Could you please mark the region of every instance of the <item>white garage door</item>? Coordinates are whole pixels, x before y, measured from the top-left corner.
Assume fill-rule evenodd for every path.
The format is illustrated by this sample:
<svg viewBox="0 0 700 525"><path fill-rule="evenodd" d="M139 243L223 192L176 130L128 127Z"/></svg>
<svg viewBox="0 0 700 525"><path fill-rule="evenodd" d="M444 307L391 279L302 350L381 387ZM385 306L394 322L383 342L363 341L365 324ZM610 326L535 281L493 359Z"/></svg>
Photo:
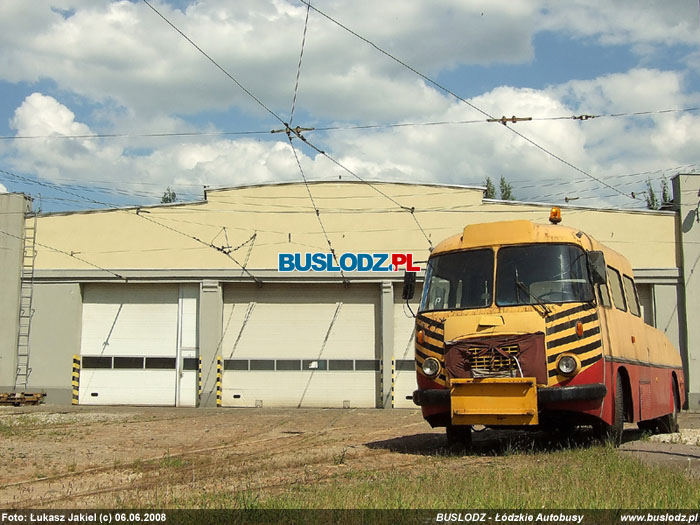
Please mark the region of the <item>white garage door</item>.
<svg viewBox="0 0 700 525"><path fill-rule="evenodd" d="M265 285L261 288L246 284L228 284L224 289L224 334L221 351L224 361L222 402L224 406L252 407L259 406L306 407L377 407L380 382L380 362L376 345L377 315L379 292L377 286L352 284L347 288L342 285L310 284Z"/></svg>
<svg viewBox="0 0 700 525"><path fill-rule="evenodd" d="M394 400L393 407L398 408L417 408L412 399L412 394L416 387L416 375L414 341L414 333L415 319L406 305L406 301L402 299L402 284L398 283L394 288ZM412 312L416 314L422 291L421 284L416 284L416 291L413 299L409 301Z"/></svg>
<svg viewBox="0 0 700 525"><path fill-rule="evenodd" d="M196 406L198 369L197 326L199 285L117 284L89 284L83 288L83 303L79 403L89 405L143 405Z"/></svg>

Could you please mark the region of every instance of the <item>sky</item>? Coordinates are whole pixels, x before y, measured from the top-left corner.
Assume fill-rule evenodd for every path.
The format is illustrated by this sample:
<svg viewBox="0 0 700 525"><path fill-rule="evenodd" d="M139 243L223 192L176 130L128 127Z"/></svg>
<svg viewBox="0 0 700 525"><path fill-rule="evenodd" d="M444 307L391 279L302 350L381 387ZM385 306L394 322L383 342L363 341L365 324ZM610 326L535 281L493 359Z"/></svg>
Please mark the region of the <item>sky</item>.
<svg viewBox="0 0 700 525"><path fill-rule="evenodd" d="M158 203L169 186L181 201L201 200L204 188L295 181L314 180L394 181L482 186L487 176L496 183L504 176L518 200L609 207L644 208L647 180L660 196L662 181L678 173L700 170L700 14L697 0L624 0L608 2L589 0L453 0L398 2L367 0L312 0L310 9L301 0L147 0L31 0L1 0L0 5L0 191L29 193L43 212ZM289 140L285 133L269 133L286 126L312 128ZM504 116L533 119L513 123L487 122Z"/></svg>

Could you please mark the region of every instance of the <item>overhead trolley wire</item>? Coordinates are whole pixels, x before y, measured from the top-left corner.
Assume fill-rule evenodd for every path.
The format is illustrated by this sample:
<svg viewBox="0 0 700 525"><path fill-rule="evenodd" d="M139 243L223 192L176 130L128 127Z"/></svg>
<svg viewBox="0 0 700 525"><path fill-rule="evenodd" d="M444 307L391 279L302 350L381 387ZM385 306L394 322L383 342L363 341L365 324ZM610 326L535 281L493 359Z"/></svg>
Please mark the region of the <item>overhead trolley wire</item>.
<svg viewBox="0 0 700 525"><path fill-rule="evenodd" d="M217 250L225 255L235 263L250 277L260 286L262 282L233 257L230 252L236 250L231 250L224 247L220 247L216 246L211 243L207 243L196 237L161 223L143 214L141 208L137 208L136 212L137 216L181 235L187 236L203 245ZM0 172L16 178L52 188L77 197L85 201L99 204L107 206L118 206L113 204L93 200L76 193L65 190L55 185L32 180L13 173L6 170L0 169ZM42 246L48 249L67 255L94 267L112 274L121 279L127 280L124 277L112 271L80 258L75 255L76 252L67 252L45 245L37 243L37 245ZM122 211L128 213L128 211L117 208L115 211ZM14 236L6 232L1 232L9 235Z"/></svg>
<svg viewBox="0 0 700 525"><path fill-rule="evenodd" d="M75 254L80 252L69 252L35 241L36 245L67 256L75 259L100 270L107 272L121 280L127 281L128 279L120 274L79 257ZM0 233L18 240L23 241L25 240L21 237L2 230L0 230Z"/></svg>
<svg viewBox="0 0 700 525"><path fill-rule="evenodd" d="M71 135L67 135L54 133L46 135L22 135L0 136L0 140L19 140L42 139L84 139L129 138L156 138L179 137L218 136L258 135L269 134L269 131L257 130L259 131L229 131L207 132L165 132L143 133L102 133Z"/></svg>
<svg viewBox="0 0 700 525"><path fill-rule="evenodd" d="M119 205L113 203L109 203L91 199L77 193L65 189L59 185L41 181L27 177L22 176L4 169L0 169L0 173L4 174L27 183L34 184L52 189L72 196L94 204L111 207L118 207Z"/></svg>
<svg viewBox="0 0 700 525"><path fill-rule="evenodd" d="M41 135L14 135L0 136L0 140L72 139L145 138L192 137L227 136L268 135L274 132L269 130L251 130L247 131L218 131L184 132L125 133L103 133L68 135L54 133ZM500 119L491 118L481 119L444 121L407 122L376 124L341 125L309 128L305 131L316 132L326 132L383 129L414 127L425 127L449 125L481 124L497 122L508 123L513 119L507 116ZM604 118L622 118L652 115L700 111L700 107L690 107L659 110L653 110L622 113L548 116L538 117L534 115L518 122L573 120L585 122L595 119Z"/></svg>
<svg viewBox="0 0 700 525"><path fill-rule="evenodd" d="M220 65L191 39L171 22L146 0L142 1L171 27L175 30L221 71L259 105L263 108L277 120L284 125L284 130L272 130L273 133L281 131L286 133L291 143L293 135L299 138L305 143L362 182L368 185L394 203L402 209L410 212L412 217L427 240L432 248L432 242L424 230L415 216L415 208L410 208L402 205L369 182L363 179L341 164L319 148L308 142L306 138L301 134L302 128L298 127L293 129L276 113L266 105L240 82ZM320 13L317 9L313 7L310 3L302 0L309 10L312 9ZM299 69L301 66L301 59L303 55L300 53ZM302 43L305 44L305 36ZM304 127L303 131L308 130Z"/></svg>
<svg viewBox="0 0 700 525"><path fill-rule="evenodd" d="M291 126L293 122L298 92L302 62L304 51L307 33L310 9L310 4L307 6L302 40L300 53L296 76L292 105L290 113L289 126Z"/></svg>
<svg viewBox="0 0 700 525"><path fill-rule="evenodd" d="M348 284L349 282L340 266L336 252L332 244L321 217L319 208L317 206L314 199L296 149L293 143L293 139L291 127L293 121L299 85L303 57L307 33L310 8L307 4L306 14L299 58L293 95L289 124L285 124L285 129L289 142L290 146L298 167L311 203L329 249L336 264L340 269L340 273L344 284ZM299 128L297 135L301 132Z"/></svg>
<svg viewBox="0 0 700 525"><path fill-rule="evenodd" d="M440 90L452 96L493 121L499 121L487 112L421 72L383 49L373 42L369 40L311 4L308 0L298 0L325 18L369 45L382 54L401 65ZM549 150L511 127L506 125L510 131L543 152L577 171L596 181L600 184L613 190L620 194L632 199L634 198L611 185L578 167Z"/></svg>
<svg viewBox="0 0 700 525"><path fill-rule="evenodd" d="M378 188L374 185L363 179L358 175L347 167L303 137L301 137L303 142L336 165L360 181L368 185L378 193L392 202L401 209L410 213L417 226L427 241L432 250L433 244L430 237L420 223L415 215L415 208L402 205L392 197Z"/></svg>
<svg viewBox="0 0 700 525"><path fill-rule="evenodd" d="M182 31L162 14L147 0L142 0L146 5L171 27L176 31L223 73L260 106L281 123L286 124L282 118L265 104L240 82L200 47Z"/></svg>
<svg viewBox="0 0 700 525"><path fill-rule="evenodd" d="M329 236L321 218L320 211L316 205L298 156L296 149L293 144L291 136L289 136L289 142L307 190L310 199L320 226L334 261L340 269L340 266L338 258ZM341 267L340 273L344 283L348 285L348 281Z"/></svg>
<svg viewBox="0 0 700 525"><path fill-rule="evenodd" d="M242 271L252 279L253 279L258 286L262 286L262 281L250 272L247 268L231 255L231 250L226 247L220 247L202 240L195 236L164 224L150 217L147 217L143 212L146 210L136 209L136 215L141 218L177 234L191 239L203 245L214 249L223 254L230 259L243 270ZM242 246L249 241L246 241ZM237 250L240 246L236 248Z"/></svg>

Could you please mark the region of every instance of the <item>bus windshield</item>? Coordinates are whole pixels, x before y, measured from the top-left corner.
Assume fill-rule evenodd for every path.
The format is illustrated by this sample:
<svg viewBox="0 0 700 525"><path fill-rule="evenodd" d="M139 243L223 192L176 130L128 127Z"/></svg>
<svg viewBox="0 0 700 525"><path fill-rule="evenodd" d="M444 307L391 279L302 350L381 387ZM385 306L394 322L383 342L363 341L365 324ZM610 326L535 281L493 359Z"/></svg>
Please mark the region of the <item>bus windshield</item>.
<svg viewBox="0 0 700 525"><path fill-rule="evenodd" d="M496 305L501 306L522 305L544 303L579 302L588 302L593 300L593 291L588 276L585 252L579 247L573 245L553 244L502 247L498 252L497 261L496 294Z"/></svg>
<svg viewBox="0 0 700 525"><path fill-rule="evenodd" d="M491 249L476 250L448 253L431 258L427 266L425 280L426 284L424 293L421 303L420 311L474 308L483 308L492 304L494 255Z"/></svg>

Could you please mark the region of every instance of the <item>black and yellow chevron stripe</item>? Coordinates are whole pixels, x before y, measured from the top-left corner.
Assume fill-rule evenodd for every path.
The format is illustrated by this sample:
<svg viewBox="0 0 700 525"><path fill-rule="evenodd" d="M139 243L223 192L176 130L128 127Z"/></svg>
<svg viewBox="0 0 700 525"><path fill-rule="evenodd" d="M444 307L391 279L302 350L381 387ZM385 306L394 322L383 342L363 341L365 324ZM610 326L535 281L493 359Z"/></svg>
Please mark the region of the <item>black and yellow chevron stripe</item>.
<svg viewBox="0 0 700 525"><path fill-rule="evenodd" d="M577 355L581 362L581 370L585 369L602 358L602 344L600 323L595 307L587 304L573 306L569 305L563 305L546 317L545 322L546 327L545 334L548 376L550 380L550 384L558 382L557 378L556 361L563 352ZM576 334L576 327L579 321L583 326L583 332L581 338Z"/></svg>
<svg viewBox="0 0 700 525"><path fill-rule="evenodd" d="M79 389L80 377L81 359L79 355L73 355L72 366L72 405L79 405Z"/></svg>
<svg viewBox="0 0 700 525"><path fill-rule="evenodd" d="M415 345L416 353L416 362L419 370L424 360L428 357L436 357L442 364L444 361L444 323L430 318L419 313L416 317L416 330L422 330L424 335L423 344L416 341ZM443 368L443 371L434 381L439 384L445 386L448 382Z"/></svg>

